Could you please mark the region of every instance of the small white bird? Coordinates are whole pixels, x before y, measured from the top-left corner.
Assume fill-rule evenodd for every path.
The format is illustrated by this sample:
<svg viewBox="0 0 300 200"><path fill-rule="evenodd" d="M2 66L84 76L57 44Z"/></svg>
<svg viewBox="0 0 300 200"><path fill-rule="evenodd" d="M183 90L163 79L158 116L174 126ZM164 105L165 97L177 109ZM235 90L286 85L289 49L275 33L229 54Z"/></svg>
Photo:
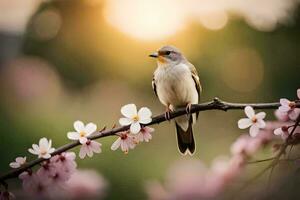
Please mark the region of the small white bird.
<svg viewBox="0 0 300 200"><path fill-rule="evenodd" d="M199 77L195 68L182 54L178 49L172 46L165 46L149 56L157 59L157 68L154 73L152 83L153 90L160 101L166 108L166 119L170 120L170 112L176 110L177 108L186 106L187 115L175 118L178 146L180 152L185 155L188 154L192 155L195 151L195 144L192 126L198 116L198 113L192 115L190 114L191 104L197 104L200 98L201 88Z"/></svg>

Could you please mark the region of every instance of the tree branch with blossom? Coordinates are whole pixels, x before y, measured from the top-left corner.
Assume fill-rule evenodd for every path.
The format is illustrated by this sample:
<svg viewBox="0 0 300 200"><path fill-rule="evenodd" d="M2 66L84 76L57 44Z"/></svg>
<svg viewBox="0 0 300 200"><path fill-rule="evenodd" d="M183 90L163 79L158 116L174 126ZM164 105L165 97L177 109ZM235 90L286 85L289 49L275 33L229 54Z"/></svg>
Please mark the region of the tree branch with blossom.
<svg viewBox="0 0 300 200"><path fill-rule="evenodd" d="M80 138L82 133L78 132L76 136L76 132L70 135L68 134L69 139L77 140L76 141L66 144L60 147L55 150L51 147L51 140L46 142L44 137L42 142L45 148L49 148L50 152L46 152L47 156L42 153L38 147L41 147L41 140L40 142L40 146L36 145L33 145L33 148L29 150L31 153L39 155L39 158L30 162L26 163L23 159L21 164L17 168L12 170L0 176L0 181L5 188L7 188L6 180L17 177L22 173L28 171L33 167L44 162L49 160L49 158L54 156L59 155L77 146L82 145L90 144L94 140L104 137L112 136L116 135L122 138L122 132L131 131L135 131L134 127L128 123L128 119L123 118L122 121L120 118L120 124L127 124L124 126L118 127L114 127L109 130L103 129L97 132L91 131L88 135L84 135ZM266 103L234 103L223 101L218 98L214 98L213 101L197 104L192 105L190 112L192 113L213 110L219 110L223 111L234 110L240 110L249 107L253 109L276 109L281 106L282 106L282 102ZM139 132L140 128L144 128L155 124L159 124L163 122L167 121L164 114L162 114L152 118L152 120L146 121L148 120L141 121L141 127L136 131ZM172 119L187 114L185 108L180 108L170 114L170 119ZM294 100L292 106L295 108L300 108L300 100ZM93 129L97 129L92 124L88 124ZM152 112L145 110L148 108L141 108L147 113ZM285 148L290 144L288 139L286 143ZM97 153L99 153L100 146L97 146ZM95 145L101 144L95 142ZM19 164L16 162L15 166ZM83 141L79 139L84 139Z"/></svg>

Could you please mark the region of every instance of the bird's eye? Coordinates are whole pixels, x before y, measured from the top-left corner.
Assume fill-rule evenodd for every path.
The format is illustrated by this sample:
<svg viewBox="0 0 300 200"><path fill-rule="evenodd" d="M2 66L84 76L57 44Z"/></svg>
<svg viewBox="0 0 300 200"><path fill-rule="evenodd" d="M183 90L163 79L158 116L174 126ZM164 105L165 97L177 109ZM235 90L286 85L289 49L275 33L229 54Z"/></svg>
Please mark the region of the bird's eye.
<svg viewBox="0 0 300 200"><path fill-rule="evenodd" d="M171 51L165 51L165 55L170 55L171 53Z"/></svg>

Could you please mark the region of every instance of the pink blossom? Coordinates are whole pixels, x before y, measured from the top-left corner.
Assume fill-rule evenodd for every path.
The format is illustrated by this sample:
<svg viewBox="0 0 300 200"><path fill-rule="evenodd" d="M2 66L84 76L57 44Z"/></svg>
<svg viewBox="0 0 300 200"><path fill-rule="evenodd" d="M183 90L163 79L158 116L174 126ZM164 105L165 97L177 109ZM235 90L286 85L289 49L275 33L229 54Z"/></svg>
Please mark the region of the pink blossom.
<svg viewBox="0 0 300 200"><path fill-rule="evenodd" d="M90 170L77 170L66 183L65 188L67 194L65 195L71 199L91 199L89 198L101 199L104 195L107 188L108 184L104 178L98 173L96 171Z"/></svg>
<svg viewBox="0 0 300 200"><path fill-rule="evenodd" d="M171 199L169 192L164 188L162 184L157 181L148 181L145 187L147 195L149 200L167 200Z"/></svg>
<svg viewBox="0 0 300 200"><path fill-rule="evenodd" d="M129 149L133 149L135 147L136 143L136 140L135 142L134 137L127 132L121 132L117 140L112 144L111 149L111 150L115 151L116 150L120 147L122 151L126 154L128 153Z"/></svg>
<svg viewBox="0 0 300 200"><path fill-rule="evenodd" d="M171 199L198 199L202 197L207 197L211 196L210 191L206 191L207 187L206 183L207 179L207 169L200 160L182 160L174 163L168 172L166 180L166 187L171 195Z"/></svg>
<svg viewBox="0 0 300 200"><path fill-rule="evenodd" d="M79 156L81 159L85 158L86 154L88 157L92 157L93 155L93 153L101 153L101 144L95 141L91 140L87 140L85 144L82 144L81 148L80 149Z"/></svg>
<svg viewBox="0 0 300 200"><path fill-rule="evenodd" d="M230 149L232 154L234 155L237 154L241 154L245 153L245 149L247 148L247 144L249 139L249 136L244 135L242 136L241 136L232 144Z"/></svg>
<svg viewBox="0 0 300 200"><path fill-rule="evenodd" d="M226 157L222 156L217 158L213 160L211 168L208 173L209 175L207 179L207 190L211 192L212 197L213 196L220 193L226 188L227 184L233 181L241 172L244 166L245 159L244 157L239 155L236 155L231 158L230 159Z"/></svg>
<svg viewBox="0 0 300 200"><path fill-rule="evenodd" d="M59 155L54 156L50 161L56 164L60 170L62 170L68 172L74 172L77 166L76 161L75 163L76 154L73 152L64 152Z"/></svg>
<svg viewBox="0 0 300 200"><path fill-rule="evenodd" d="M246 150L247 155L251 156L255 154L262 146L262 140L258 138L253 138L255 139L251 139L248 144Z"/></svg>
<svg viewBox="0 0 300 200"><path fill-rule="evenodd" d="M231 153L234 155L240 154L244 154L248 156L250 156L257 152L262 145L263 143L262 137L254 138L247 136L240 136L231 146Z"/></svg>
<svg viewBox="0 0 300 200"><path fill-rule="evenodd" d="M15 160L15 162L11 162L10 165L11 168L18 168L25 164L26 162L26 157L17 157Z"/></svg>
<svg viewBox="0 0 300 200"><path fill-rule="evenodd" d="M274 130L274 134L277 135L281 136L283 140L287 139L289 135L288 127L287 126L283 126Z"/></svg>
<svg viewBox="0 0 300 200"><path fill-rule="evenodd" d="M300 109L298 108L296 108L296 103L293 101L289 101L289 100L285 98L281 98L283 99L280 99L280 103L281 105L278 110L284 114L287 114L291 120L295 120L300 113Z"/></svg>
<svg viewBox="0 0 300 200"><path fill-rule="evenodd" d="M141 124L146 124L151 122L153 120L151 119L152 113L149 108L145 107L142 107L138 112L135 104L127 104L121 108L121 112L124 117L123 117L119 119L119 123L123 126L127 126L130 125L130 132L134 134L138 134L140 132L141 128Z"/></svg>
<svg viewBox="0 0 300 200"><path fill-rule="evenodd" d="M87 137L93 134L97 129L97 125L93 123L88 123L86 126L82 121L76 120L73 125L75 130L75 132L69 132L67 133L67 137L71 140L80 140L78 141L82 144L85 144L87 141L88 140Z"/></svg>
<svg viewBox="0 0 300 200"><path fill-rule="evenodd" d="M52 154L55 150L55 148L52 148L52 142L51 138L49 141L48 139L44 137L39 140L39 145L35 144L32 144L32 148L29 148L28 151L33 154L36 155L38 155L39 158L43 158L48 159L51 157L51 152Z"/></svg>
<svg viewBox="0 0 300 200"><path fill-rule="evenodd" d="M300 98L300 89L297 89L297 96L299 100Z"/></svg>
<svg viewBox="0 0 300 200"><path fill-rule="evenodd" d="M61 169L57 169L57 165L56 167L55 164L51 162L47 161L45 162L44 162L40 168L39 168L37 172L36 172L39 177L42 177L46 179L46 178L50 178L52 177L57 173L55 172Z"/></svg>
<svg viewBox="0 0 300 200"><path fill-rule="evenodd" d="M64 170L60 170L58 167L57 170L56 170L54 175L51 178L52 183L51 183L52 185L61 184L61 185L65 183L65 181L69 180L70 176L71 178L72 173L69 172Z"/></svg>
<svg viewBox="0 0 300 200"><path fill-rule="evenodd" d="M275 114L276 118L281 121L285 121L284 122L291 120L290 119L287 113L285 112L281 112L281 111L277 109L274 114Z"/></svg>
<svg viewBox="0 0 300 200"><path fill-rule="evenodd" d="M171 200L175 199L180 200L209 199L218 199L218 197L226 188L228 184L238 177L244 168L245 164L245 157L241 155L235 155L231 158L223 157L219 157L215 159L212 163L211 168L208 168L202 164L202 162L198 160L181 160L175 163L169 170L165 181L165 185L160 184L156 181L152 181L146 185L146 189L150 199L155 200Z"/></svg>
<svg viewBox="0 0 300 200"><path fill-rule="evenodd" d="M152 138L152 134L150 133L154 132L154 128L148 127L144 127L140 129L142 130L134 137L138 140L137 141L141 142L146 141L144 142L149 142Z"/></svg>
<svg viewBox="0 0 300 200"><path fill-rule="evenodd" d="M24 172L20 174L19 177L23 182L23 188L25 192L29 195L40 196L47 196L48 194L49 179L45 179L44 177L41 177L34 173L30 172Z"/></svg>
<svg viewBox="0 0 300 200"><path fill-rule="evenodd" d="M266 114L265 112L261 112L257 114L256 115L254 109L250 106L246 106L244 110L247 117L248 118L243 118L238 121L238 127L241 129L245 129L249 127L250 127L250 136L254 137L258 134L260 129L265 128L266 125L263 119L265 118Z"/></svg>
<svg viewBox="0 0 300 200"><path fill-rule="evenodd" d="M35 179L34 181L34 177L35 175L30 171L24 171L26 172L22 172L19 176L19 180L20 179L22 180L22 184L24 191L29 192L27 191L32 191L32 189L31 188L34 183Z"/></svg>

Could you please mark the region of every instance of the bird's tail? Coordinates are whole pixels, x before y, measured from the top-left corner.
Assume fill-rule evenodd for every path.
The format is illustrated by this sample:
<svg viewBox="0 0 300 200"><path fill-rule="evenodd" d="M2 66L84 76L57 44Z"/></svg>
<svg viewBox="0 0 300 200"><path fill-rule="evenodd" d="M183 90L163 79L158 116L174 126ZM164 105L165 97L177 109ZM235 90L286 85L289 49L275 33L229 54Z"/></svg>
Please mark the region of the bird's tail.
<svg viewBox="0 0 300 200"><path fill-rule="evenodd" d="M195 151L195 143L193 135L193 127L192 129L193 119L191 115L188 119L186 116L181 116L186 118L187 128L188 129L184 130L181 125L180 121L184 120L184 119L177 121L175 121L177 136L178 145L179 151L184 155L188 155L186 154L192 155Z"/></svg>

